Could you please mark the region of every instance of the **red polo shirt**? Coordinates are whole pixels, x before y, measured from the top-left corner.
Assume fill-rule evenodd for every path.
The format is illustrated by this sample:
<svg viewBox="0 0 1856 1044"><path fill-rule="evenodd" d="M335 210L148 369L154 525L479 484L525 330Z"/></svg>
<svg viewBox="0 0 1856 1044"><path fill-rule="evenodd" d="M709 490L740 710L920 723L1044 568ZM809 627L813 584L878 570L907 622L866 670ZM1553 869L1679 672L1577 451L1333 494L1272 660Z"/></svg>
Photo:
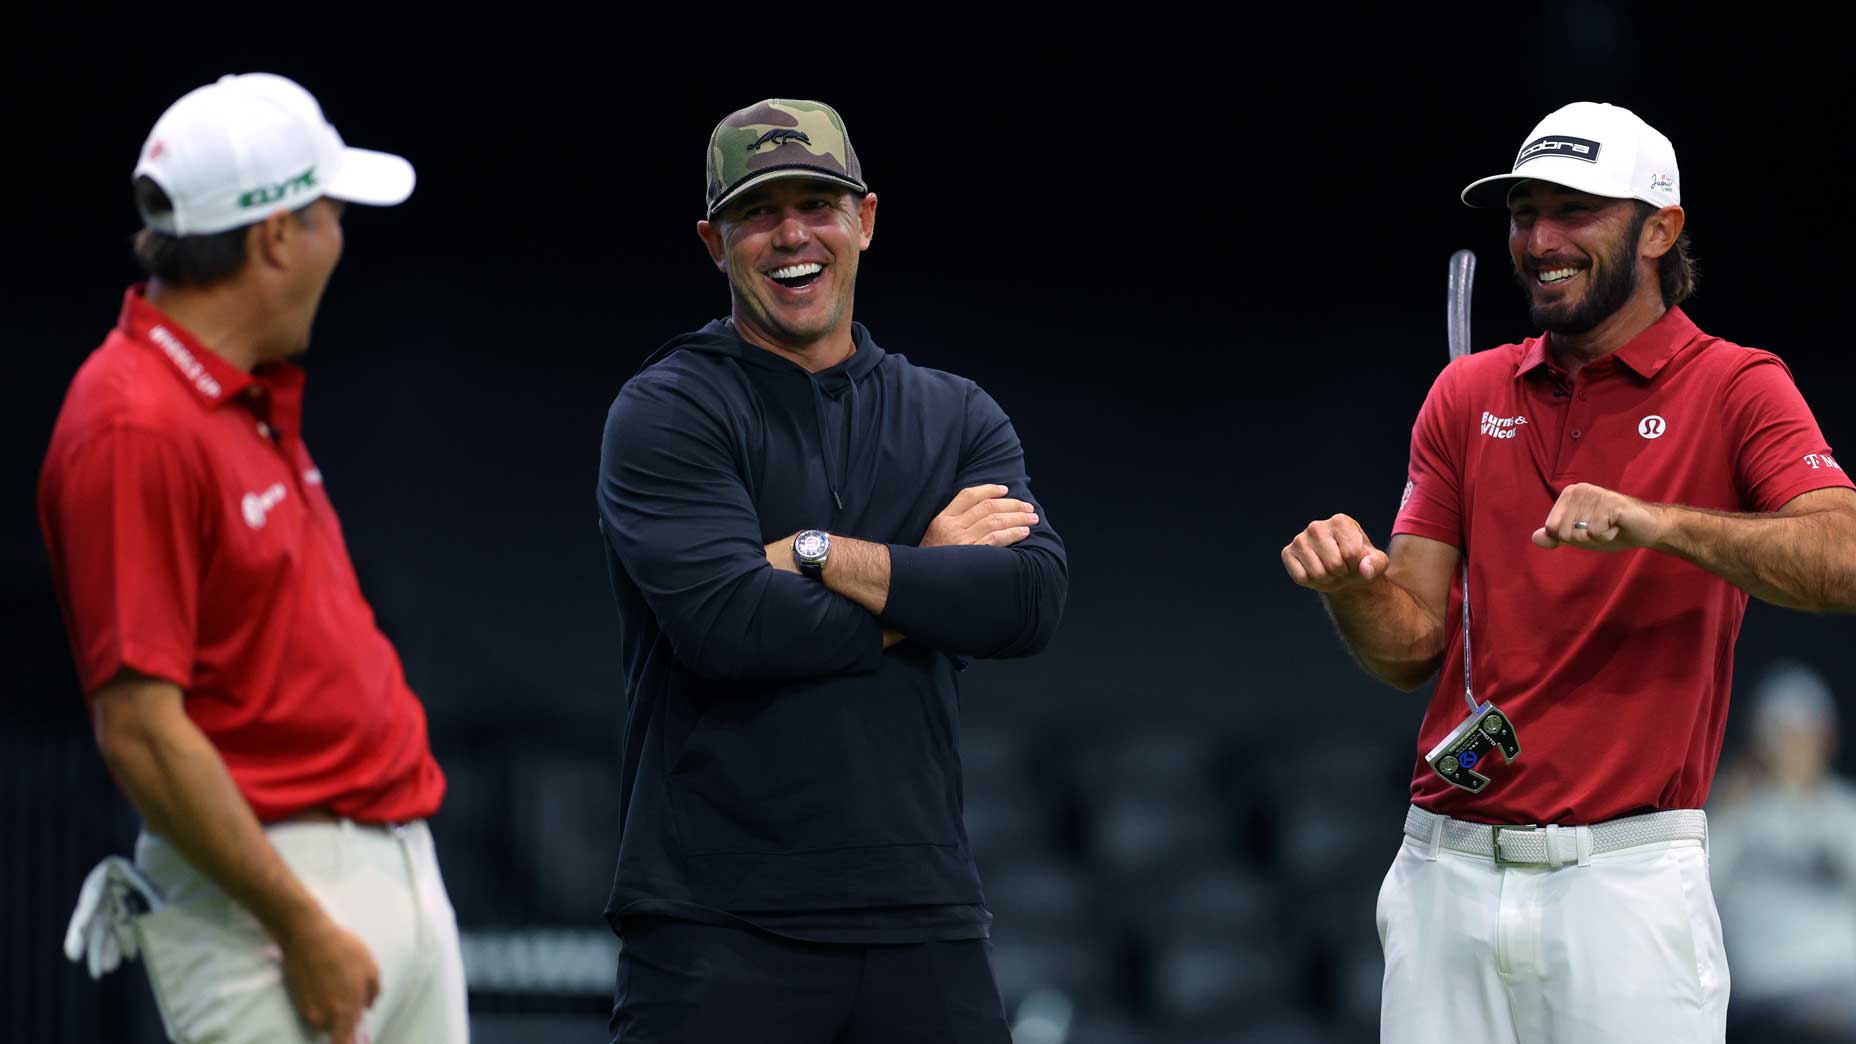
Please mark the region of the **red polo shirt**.
<svg viewBox="0 0 1856 1044"><path fill-rule="evenodd" d="M1611 553L1536 548L1530 540L1565 487L1583 481L1649 501L1733 512L1773 512L1805 491L1852 484L1833 456L1789 372L1776 356L1703 334L1680 309L1672 309L1630 343L1569 379L1553 364L1544 336L1478 353L1452 362L1435 382L1414 425L1407 492L1393 529L1464 548L1470 568L1474 691L1513 718L1523 753L1514 766L1489 758L1490 784L1480 796L1451 787L1421 759L1465 717L1460 584L1453 587L1442 670L1420 730L1412 801L1437 813L1486 822L1583 824L1646 811L1704 806L1718 759L1729 702L1733 648L1748 598L1738 587L1672 555L1642 549Z"/></svg>
<svg viewBox="0 0 1856 1044"><path fill-rule="evenodd" d="M86 698L125 667L174 682L185 692L185 710L219 751L240 791L261 821L273 821L318 806L359 821L392 822L428 816L438 808L446 784L428 746L424 713L358 585L332 505L299 433L304 373L292 364L273 364L248 375L225 362L147 302L136 287L128 292L118 325L76 373L56 424L39 485L40 519Z"/></svg>

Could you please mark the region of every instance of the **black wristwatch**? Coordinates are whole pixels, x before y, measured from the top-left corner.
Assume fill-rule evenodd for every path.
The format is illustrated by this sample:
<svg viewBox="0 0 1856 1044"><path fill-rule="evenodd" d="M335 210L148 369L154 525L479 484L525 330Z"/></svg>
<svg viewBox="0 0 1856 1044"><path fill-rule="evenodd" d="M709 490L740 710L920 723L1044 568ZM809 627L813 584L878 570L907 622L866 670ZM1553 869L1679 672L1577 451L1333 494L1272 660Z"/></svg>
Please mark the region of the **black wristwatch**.
<svg viewBox="0 0 1856 1044"><path fill-rule="evenodd" d="M822 580L822 572L828 558L830 546L830 535L820 530L803 530L794 537L793 554L799 572L804 576L817 580Z"/></svg>

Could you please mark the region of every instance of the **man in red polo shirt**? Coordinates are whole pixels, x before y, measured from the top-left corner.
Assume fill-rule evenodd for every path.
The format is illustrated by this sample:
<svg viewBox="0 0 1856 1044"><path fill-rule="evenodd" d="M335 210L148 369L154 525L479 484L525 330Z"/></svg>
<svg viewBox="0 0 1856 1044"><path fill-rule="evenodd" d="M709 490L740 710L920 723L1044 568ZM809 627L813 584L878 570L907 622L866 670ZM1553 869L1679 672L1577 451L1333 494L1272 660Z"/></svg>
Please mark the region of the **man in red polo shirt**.
<svg viewBox="0 0 1856 1044"><path fill-rule="evenodd" d="M146 823L133 868L112 858L91 875L66 947L74 960L89 948L93 975L140 949L170 1036L179 1041L462 1041L468 1034L457 929L424 820L439 807L445 781L429 750L423 711L359 587L323 479L299 436L304 372L284 360L305 350L318 302L342 250L342 202L395 205L412 192L414 171L401 157L346 147L311 95L282 76L229 76L181 97L157 122L135 168L135 197L145 222L135 250L151 281L128 291L118 325L79 370L67 394L40 477L40 516L88 708L107 765ZM130 919L123 900L133 890L155 909Z"/></svg>
<svg viewBox="0 0 1856 1044"><path fill-rule="evenodd" d="M1779 358L1702 333L1678 306L1693 288L1675 154L1667 139L1626 109L1582 101L1549 114L1530 134L1510 171L1467 186L1466 204L1508 206L1510 255L1541 336L1455 360L1435 382L1413 429L1408 487L1385 551L1345 514L1312 523L1281 552L1291 579L1319 592L1348 648L1368 673L1408 691L1438 674L1421 729L1405 841L1381 889L1378 922L1386 958L1382 1040L1722 1041L1729 979L1707 871L1704 805L1719 755L1731 684L1732 649L1749 597L1817 612L1856 610L1856 494ZM1468 629L1458 562L1467 560Z"/></svg>

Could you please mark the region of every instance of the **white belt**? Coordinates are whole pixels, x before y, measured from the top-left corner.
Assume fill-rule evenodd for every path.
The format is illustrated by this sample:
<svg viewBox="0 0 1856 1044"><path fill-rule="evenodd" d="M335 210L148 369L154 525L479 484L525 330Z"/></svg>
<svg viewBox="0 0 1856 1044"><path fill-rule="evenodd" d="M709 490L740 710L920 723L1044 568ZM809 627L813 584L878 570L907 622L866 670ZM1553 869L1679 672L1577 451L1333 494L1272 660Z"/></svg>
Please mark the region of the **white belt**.
<svg viewBox="0 0 1856 1044"><path fill-rule="evenodd" d="M1499 865L1516 864L1556 866L1587 863L1592 856L1652 843L1681 840L1707 841L1706 813L1699 809L1679 809L1621 818L1586 826L1542 826L1475 823L1437 815L1414 805L1409 808L1404 829L1406 835L1423 843L1492 860Z"/></svg>

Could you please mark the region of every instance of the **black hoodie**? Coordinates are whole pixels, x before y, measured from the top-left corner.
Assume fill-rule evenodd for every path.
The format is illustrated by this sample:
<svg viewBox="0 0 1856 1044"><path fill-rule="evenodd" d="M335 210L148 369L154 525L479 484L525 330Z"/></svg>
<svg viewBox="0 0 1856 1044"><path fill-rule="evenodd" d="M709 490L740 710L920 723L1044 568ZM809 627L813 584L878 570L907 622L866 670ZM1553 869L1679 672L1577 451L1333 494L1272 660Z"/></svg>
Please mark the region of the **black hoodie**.
<svg viewBox="0 0 1856 1044"><path fill-rule="evenodd" d="M963 826L956 673L971 658L1027 656L1043 650L1056 630L1067 592L1065 549L1041 504L1030 537L1011 547L917 547L931 519L964 487L995 482L1034 504L1017 435L999 406L972 382L882 351L861 324L853 324L856 350L845 362L816 374L739 338L731 322L720 320L669 342L620 390L605 425L597 500L620 627L629 710L624 743L620 856L606 917L617 931L624 915L651 913L719 923L747 923L798 938L853 942L898 942L985 936L989 921ZM770 567L763 546L807 528L890 545L891 590L881 619L815 581ZM908 638L885 652L883 628Z"/></svg>

